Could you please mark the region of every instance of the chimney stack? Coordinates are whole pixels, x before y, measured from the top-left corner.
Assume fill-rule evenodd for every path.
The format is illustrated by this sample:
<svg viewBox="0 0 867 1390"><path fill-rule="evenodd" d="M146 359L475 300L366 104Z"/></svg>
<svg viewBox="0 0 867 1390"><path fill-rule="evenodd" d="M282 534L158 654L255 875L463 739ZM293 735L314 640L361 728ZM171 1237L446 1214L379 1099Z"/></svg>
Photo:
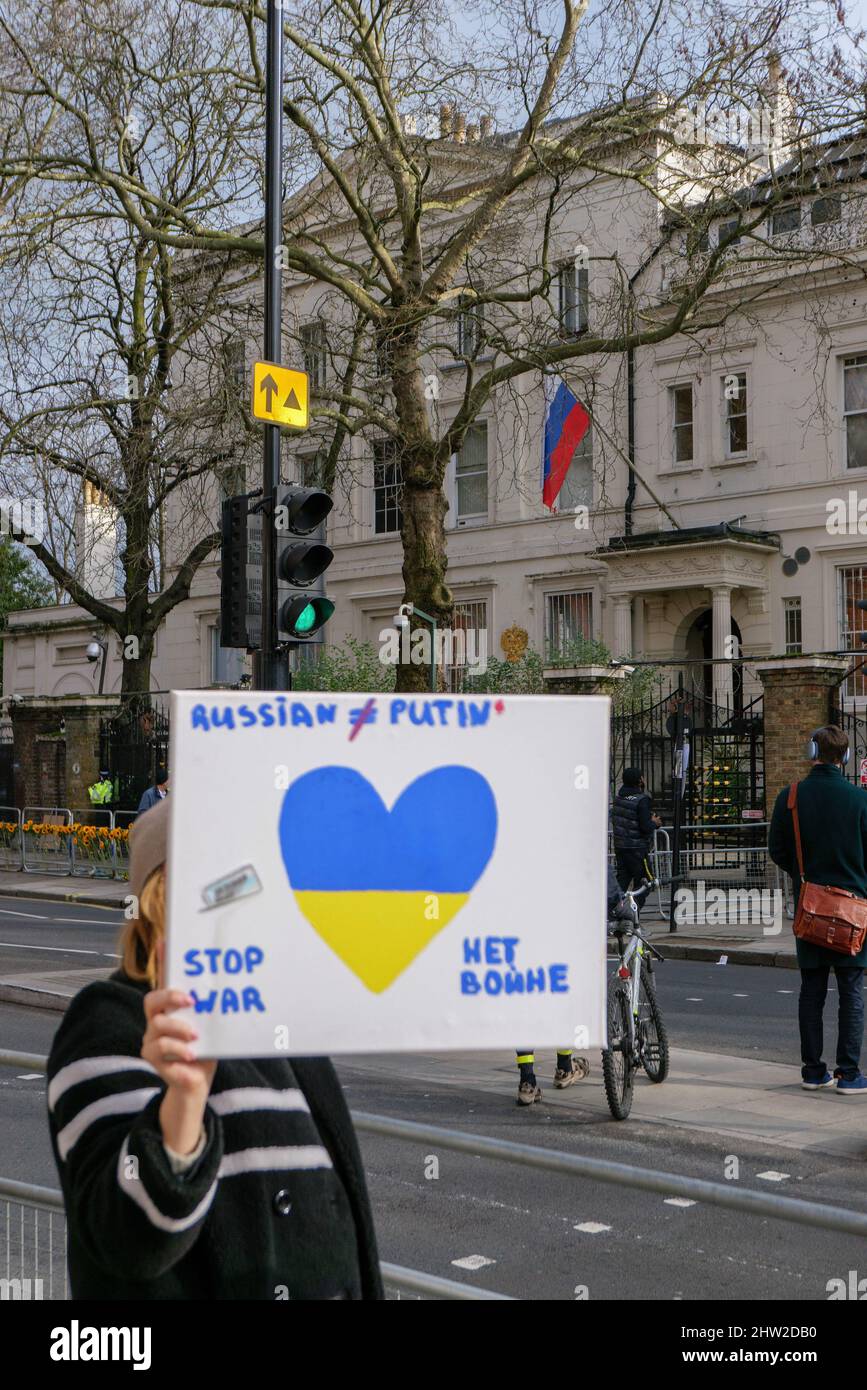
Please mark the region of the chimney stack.
<svg viewBox="0 0 867 1390"><path fill-rule="evenodd" d="M452 130L453 136L456 142L463 144L466 140L466 117L464 111L456 110L454 116Z"/></svg>
<svg viewBox="0 0 867 1390"><path fill-rule="evenodd" d="M440 139L448 139L451 133L452 119L452 106L448 103L444 103L440 105L439 119Z"/></svg>
<svg viewBox="0 0 867 1390"><path fill-rule="evenodd" d="M480 119L480 136L482 140L489 138L492 132L493 126L493 118L489 115L482 115Z"/></svg>
<svg viewBox="0 0 867 1390"><path fill-rule="evenodd" d="M475 124L471 124L467 126L466 134L467 142L470 143L478 143L480 138L479 133L479 126Z"/></svg>

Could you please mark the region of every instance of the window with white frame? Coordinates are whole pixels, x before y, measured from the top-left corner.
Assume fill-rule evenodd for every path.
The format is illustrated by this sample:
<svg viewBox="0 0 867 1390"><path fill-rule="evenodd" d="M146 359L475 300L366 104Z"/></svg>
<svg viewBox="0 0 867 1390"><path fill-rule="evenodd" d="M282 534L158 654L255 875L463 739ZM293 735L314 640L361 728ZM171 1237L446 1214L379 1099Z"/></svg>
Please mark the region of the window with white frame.
<svg viewBox="0 0 867 1390"><path fill-rule="evenodd" d="M867 565L854 565L839 568L838 573L838 620L839 646L841 650L864 656L865 648L861 642L861 633L867 629L867 613L857 607L858 602L867 598ZM861 667L848 678L841 691L844 697L864 697L867 693L867 679L865 668Z"/></svg>
<svg viewBox="0 0 867 1390"><path fill-rule="evenodd" d="M783 599L785 655L802 655L802 610L800 597L792 597Z"/></svg>
<svg viewBox="0 0 867 1390"><path fill-rule="evenodd" d="M314 450L296 454L296 480L302 487L320 488L324 487L324 472L327 459L327 451L324 446L320 446Z"/></svg>
<svg viewBox="0 0 867 1390"><path fill-rule="evenodd" d="M463 681L488 657L487 600L455 601L450 643L448 636L444 640L448 645L443 650L445 686L450 692L459 693L463 688Z"/></svg>
<svg viewBox="0 0 867 1390"><path fill-rule="evenodd" d="M771 236L778 236L792 233L800 230L801 224L801 208L799 203L790 206L781 208L774 211L771 218Z"/></svg>
<svg viewBox="0 0 867 1390"><path fill-rule="evenodd" d="M741 240L739 232L740 223L739 219L735 218L721 223L718 230L718 245L722 245L727 242L729 237L732 238L728 245L727 249L732 249L738 246Z"/></svg>
<svg viewBox="0 0 867 1390"><path fill-rule="evenodd" d="M311 392L320 389L325 385L327 377L327 344L325 323L319 320L301 326L300 337L303 356L304 371L308 374Z"/></svg>
<svg viewBox="0 0 867 1390"><path fill-rule="evenodd" d="M579 267L573 260L561 266L557 272L556 281L559 324L562 332L570 336L576 336L587 329L589 316L589 269Z"/></svg>
<svg viewBox="0 0 867 1390"><path fill-rule="evenodd" d="M810 210L811 223L814 227L840 221L842 217L842 196L838 194L831 194L817 198L812 202Z"/></svg>
<svg viewBox="0 0 867 1390"><path fill-rule="evenodd" d="M374 533L378 535L400 532L402 521L400 502L402 490L401 468L397 442L391 439L374 441Z"/></svg>
<svg viewBox="0 0 867 1390"><path fill-rule="evenodd" d="M725 415L725 450L728 455L739 455L747 452L749 443L748 414L747 376L744 372L727 374L723 380L723 391Z"/></svg>
<svg viewBox="0 0 867 1390"><path fill-rule="evenodd" d="M460 358L473 359L482 351L484 337L484 319L483 308L472 296L461 296L458 302L458 308L456 328L457 354Z"/></svg>
<svg viewBox="0 0 867 1390"><path fill-rule="evenodd" d="M236 648L225 648L220 645L220 627L218 623L208 627L208 633L210 649L209 680L210 685L237 685L244 672L244 651Z"/></svg>
<svg viewBox="0 0 867 1390"><path fill-rule="evenodd" d="M592 640L592 591L573 591L547 594L545 602L545 636L546 658L552 660L568 656L571 650L580 640Z"/></svg>
<svg viewBox="0 0 867 1390"><path fill-rule="evenodd" d="M593 499L593 451L592 426L589 426L575 450L555 504L560 512L572 510L579 506L592 507Z"/></svg>
<svg viewBox="0 0 867 1390"><path fill-rule="evenodd" d="M244 341L238 337L231 337L224 342L222 352L224 376L228 387L234 397L241 398L245 396L247 387L246 372L246 357Z"/></svg>
<svg viewBox="0 0 867 1390"><path fill-rule="evenodd" d="M454 457L455 483L455 511L458 524L474 521L488 520L488 433L487 422L481 421L469 427L459 450Z"/></svg>
<svg viewBox="0 0 867 1390"><path fill-rule="evenodd" d="M693 383L676 385L669 388L672 426L672 449L674 464L690 462L694 460L694 400Z"/></svg>
<svg viewBox="0 0 867 1390"><path fill-rule="evenodd" d="M848 468L858 468L867 466L867 355L863 354L843 360L844 396L843 404L846 435L846 462Z"/></svg>

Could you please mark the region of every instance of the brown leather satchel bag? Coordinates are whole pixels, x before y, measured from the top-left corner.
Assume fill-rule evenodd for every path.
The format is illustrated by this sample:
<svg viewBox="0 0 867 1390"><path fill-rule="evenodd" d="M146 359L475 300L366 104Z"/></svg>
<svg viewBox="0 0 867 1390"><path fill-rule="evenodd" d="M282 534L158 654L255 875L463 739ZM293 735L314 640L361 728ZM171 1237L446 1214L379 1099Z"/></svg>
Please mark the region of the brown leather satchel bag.
<svg viewBox="0 0 867 1390"><path fill-rule="evenodd" d="M797 783L792 783L789 789L787 805L792 812L795 841L801 887L793 926L796 938L826 948L843 955L856 956L861 949L867 936L867 900L843 889L809 883L805 879L797 804Z"/></svg>

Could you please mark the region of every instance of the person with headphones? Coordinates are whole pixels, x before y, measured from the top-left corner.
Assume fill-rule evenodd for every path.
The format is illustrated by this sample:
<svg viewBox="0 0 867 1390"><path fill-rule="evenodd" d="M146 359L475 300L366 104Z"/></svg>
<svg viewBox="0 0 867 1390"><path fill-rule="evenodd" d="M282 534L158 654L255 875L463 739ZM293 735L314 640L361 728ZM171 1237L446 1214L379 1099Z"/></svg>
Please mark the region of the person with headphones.
<svg viewBox="0 0 867 1390"><path fill-rule="evenodd" d="M846 1096L867 1096L867 1080L859 1070L864 1018L863 975L867 960L867 942L856 955L847 955L797 938L796 947L801 976L799 1011L803 1089L815 1090L836 1086L836 1093ZM796 804L805 882L844 890L867 899L867 795L842 775L850 754L847 735L836 725L828 725L813 732L807 751L813 766L808 776L796 785ZM770 827L768 847L771 859L791 876L797 903L801 886L793 814L788 786L777 795ZM836 1067L832 1077L823 1059L823 1013L831 968L835 971L839 1000Z"/></svg>

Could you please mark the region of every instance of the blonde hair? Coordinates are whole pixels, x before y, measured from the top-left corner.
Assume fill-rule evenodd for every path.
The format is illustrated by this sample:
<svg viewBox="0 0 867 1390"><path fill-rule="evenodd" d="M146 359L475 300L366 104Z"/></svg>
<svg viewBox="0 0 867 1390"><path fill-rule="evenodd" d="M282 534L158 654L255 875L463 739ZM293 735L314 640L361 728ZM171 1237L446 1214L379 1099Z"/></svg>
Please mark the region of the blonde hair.
<svg viewBox="0 0 867 1390"><path fill-rule="evenodd" d="M165 924L165 866L161 865L148 877L141 894L138 906L138 916L130 920L124 928L121 939L122 968L126 975L135 980L148 982L152 989L158 985L157 946L164 939Z"/></svg>

